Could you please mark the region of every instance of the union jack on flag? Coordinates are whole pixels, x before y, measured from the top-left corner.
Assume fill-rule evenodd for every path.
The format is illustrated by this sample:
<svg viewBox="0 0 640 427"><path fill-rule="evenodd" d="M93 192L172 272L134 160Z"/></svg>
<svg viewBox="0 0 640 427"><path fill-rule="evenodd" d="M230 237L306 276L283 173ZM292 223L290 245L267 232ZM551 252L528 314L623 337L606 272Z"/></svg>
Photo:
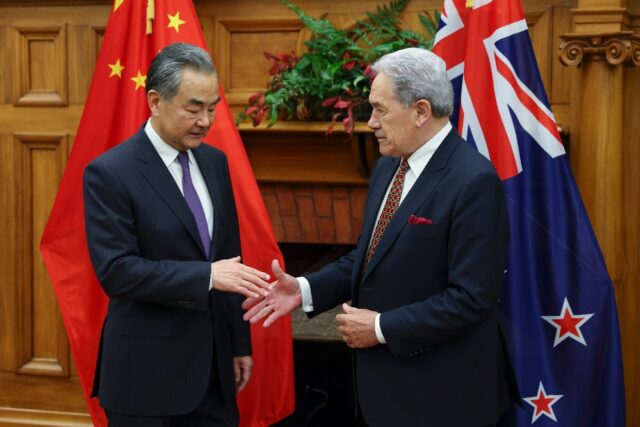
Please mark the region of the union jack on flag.
<svg viewBox="0 0 640 427"><path fill-rule="evenodd" d="M544 426L617 427L625 425L625 406L619 329L612 283L570 169L565 150L540 77L521 5L519 0L475 0L467 7L466 0L446 0L433 51L445 60L455 95L455 107L451 121L465 139L491 160L503 181L509 211L511 234L508 262L500 305L503 328L518 381L522 402L503 417L502 426Z"/></svg>

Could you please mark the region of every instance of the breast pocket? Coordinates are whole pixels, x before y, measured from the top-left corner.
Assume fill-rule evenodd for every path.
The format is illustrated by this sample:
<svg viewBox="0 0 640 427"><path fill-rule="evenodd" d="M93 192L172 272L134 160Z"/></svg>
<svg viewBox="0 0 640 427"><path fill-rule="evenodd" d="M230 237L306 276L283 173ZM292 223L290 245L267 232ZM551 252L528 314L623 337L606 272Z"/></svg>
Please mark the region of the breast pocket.
<svg viewBox="0 0 640 427"><path fill-rule="evenodd" d="M417 236L426 236L438 234L441 230L441 226L437 224L406 224L401 231L400 236L404 237Z"/></svg>

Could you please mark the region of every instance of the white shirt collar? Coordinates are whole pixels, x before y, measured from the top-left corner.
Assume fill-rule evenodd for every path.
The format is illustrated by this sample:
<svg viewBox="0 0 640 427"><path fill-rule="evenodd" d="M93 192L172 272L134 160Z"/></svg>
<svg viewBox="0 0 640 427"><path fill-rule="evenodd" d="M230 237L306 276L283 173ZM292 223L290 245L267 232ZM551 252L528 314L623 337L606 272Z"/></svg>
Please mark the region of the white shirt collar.
<svg viewBox="0 0 640 427"><path fill-rule="evenodd" d="M429 140L419 148L407 159L410 168L416 177L420 175L435 152L439 147L451 130L452 126L448 121L445 126L440 130Z"/></svg>
<svg viewBox="0 0 640 427"><path fill-rule="evenodd" d="M165 142L157 133L153 128L149 119L146 124L144 129L152 144L160 156L163 162L167 167L176 160L179 153L175 148ZM193 163L193 155L189 149L188 154L190 163Z"/></svg>

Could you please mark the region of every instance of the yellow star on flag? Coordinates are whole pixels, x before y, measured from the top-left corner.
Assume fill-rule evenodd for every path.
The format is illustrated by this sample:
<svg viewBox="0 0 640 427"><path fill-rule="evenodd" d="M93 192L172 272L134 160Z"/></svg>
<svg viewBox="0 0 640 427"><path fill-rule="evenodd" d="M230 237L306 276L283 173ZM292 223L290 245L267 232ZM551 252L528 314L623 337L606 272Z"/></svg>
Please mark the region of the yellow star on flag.
<svg viewBox="0 0 640 427"><path fill-rule="evenodd" d="M111 69L111 73L109 77L118 76L120 79L122 76L122 71L125 67L121 65L119 57L116 62L113 64L108 64L108 65Z"/></svg>
<svg viewBox="0 0 640 427"><path fill-rule="evenodd" d="M118 10L118 9L124 2L124 0L115 0L114 3L114 12Z"/></svg>
<svg viewBox="0 0 640 427"><path fill-rule="evenodd" d="M179 15L179 11L174 15L167 14L168 17L170 22L169 23L167 28L174 28L179 34L179 29L180 25L182 25L186 23L185 21L181 20Z"/></svg>
<svg viewBox="0 0 640 427"><path fill-rule="evenodd" d="M129 78L136 83L135 91L141 87L145 88L146 83L146 80L147 76L141 74L140 70L138 70L137 75L136 77Z"/></svg>

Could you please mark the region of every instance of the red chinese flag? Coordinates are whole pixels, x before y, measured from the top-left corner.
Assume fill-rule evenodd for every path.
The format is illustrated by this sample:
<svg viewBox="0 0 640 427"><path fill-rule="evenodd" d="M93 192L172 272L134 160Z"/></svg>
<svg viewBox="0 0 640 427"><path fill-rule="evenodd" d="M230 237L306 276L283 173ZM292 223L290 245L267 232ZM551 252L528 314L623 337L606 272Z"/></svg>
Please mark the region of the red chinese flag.
<svg viewBox="0 0 640 427"><path fill-rule="evenodd" d="M96 278L88 254L84 225L82 191L82 174L87 164L100 154L121 142L136 132L149 116L145 90L146 73L153 57L166 45L176 42L186 42L208 49L191 0L115 0L74 145L51 213L42 238L40 249L52 279L63 317L82 386L87 400L95 426L106 426L106 418L96 399L90 399L102 323L106 313L107 299ZM291 329L290 319L286 318L269 328L255 327L252 334L255 367L250 384L238 397L242 426L268 426L293 412L294 400ZM244 263L269 272L272 258L282 259L252 170L224 96L218 107L215 123L205 141L225 152L228 158L239 219Z"/></svg>

